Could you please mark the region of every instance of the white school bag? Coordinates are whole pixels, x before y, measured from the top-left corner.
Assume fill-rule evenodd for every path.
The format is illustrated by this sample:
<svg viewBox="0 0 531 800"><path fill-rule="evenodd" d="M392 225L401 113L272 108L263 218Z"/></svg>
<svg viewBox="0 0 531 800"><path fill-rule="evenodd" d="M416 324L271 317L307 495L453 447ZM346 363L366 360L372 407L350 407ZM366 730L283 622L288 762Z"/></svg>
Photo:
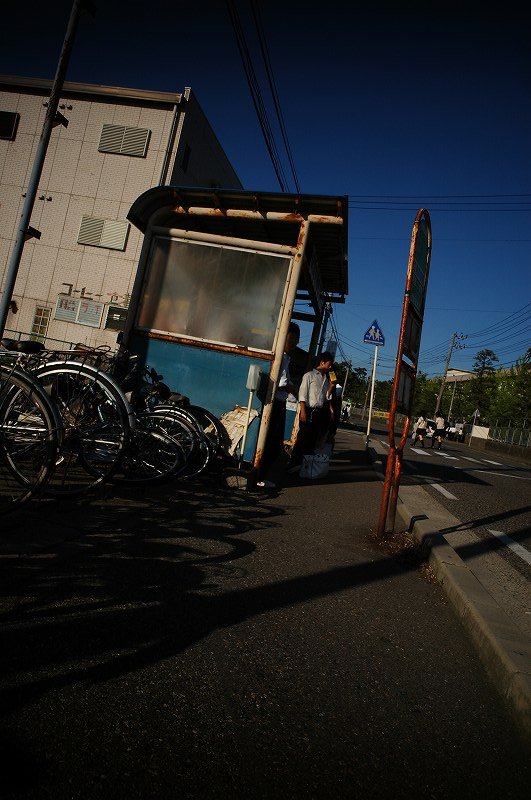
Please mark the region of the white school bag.
<svg viewBox="0 0 531 800"><path fill-rule="evenodd" d="M312 480L326 476L329 471L331 449L331 445L325 444L322 448L318 450L313 454L303 456L303 463L299 474L300 477Z"/></svg>

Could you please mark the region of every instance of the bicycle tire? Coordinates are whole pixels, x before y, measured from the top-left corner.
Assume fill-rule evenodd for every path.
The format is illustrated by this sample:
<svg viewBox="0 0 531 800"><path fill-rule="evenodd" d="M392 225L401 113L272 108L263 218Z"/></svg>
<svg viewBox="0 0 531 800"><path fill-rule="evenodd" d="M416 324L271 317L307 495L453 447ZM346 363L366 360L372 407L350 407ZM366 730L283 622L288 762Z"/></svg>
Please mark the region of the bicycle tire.
<svg viewBox="0 0 531 800"><path fill-rule="evenodd" d="M171 405L159 405L152 408L152 413L166 419L164 423L164 431L170 435L181 436L180 431L183 427L191 438L191 446L188 450L186 466L182 473L182 477L194 477L200 474L206 469L211 457L211 450L196 419L186 411Z"/></svg>
<svg viewBox="0 0 531 800"><path fill-rule="evenodd" d="M46 488L46 492L54 496L81 496L96 488L111 478L119 466L128 446L134 424L134 415L123 393L111 377L99 368L72 360L48 362L35 369L33 373L43 385L46 392L55 402L63 423L63 434L58 462L53 475Z"/></svg>
<svg viewBox="0 0 531 800"><path fill-rule="evenodd" d="M51 401L43 389L31 376L17 368L0 366L0 515L9 512L40 492L52 475L59 446L61 422Z"/></svg>
<svg viewBox="0 0 531 800"><path fill-rule="evenodd" d="M174 440L182 452L183 461L182 472L185 468L188 460L196 445L195 436L195 431L188 426L184 421L175 415L158 413L151 411L137 413L137 421L139 425L160 432Z"/></svg>
<svg viewBox="0 0 531 800"><path fill-rule="evenodd" d="M230 438L222 422L213 414L205 408L195 405L191 405L188 410L193 414L208 440L215 454L223 450L227 450L230 445Z"/></svg>
<svg viewBox="0 0 531 800"><path fill-rule="evenodd" d="M161 483L176 476L185 466L186 460L182 449L173 438L159 430L144 426L140 420L133 433L127 450L118 469L112 478L113 482L132 484Z"/></svg>

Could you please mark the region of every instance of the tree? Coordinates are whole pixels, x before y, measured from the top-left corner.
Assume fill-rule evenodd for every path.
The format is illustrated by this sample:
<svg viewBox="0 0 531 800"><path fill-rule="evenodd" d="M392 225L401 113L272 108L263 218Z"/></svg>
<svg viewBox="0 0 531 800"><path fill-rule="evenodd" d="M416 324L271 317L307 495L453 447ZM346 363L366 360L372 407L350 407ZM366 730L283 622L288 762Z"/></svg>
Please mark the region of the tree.
<svg viewBox="0 0 531 800"><path fill-rule="evenodd" d="M516 425L529 424L531 416L531 347L527 351L514 365L509 371L497 375L496 387L491 404L491 417L504 425L511 421Z"/></svg>
<svg viewBox="0 0 531 800"><path fill-rule="evenodd" d="M364 368L353 368L349 362L338 362L336 365L336 370L340 384L344 381L348 371L348 377L345 384L344 397L352 402L354 406L363 406L367 385L367 370Z"/></svg>
<svg viewBox="0 0 531 800"><path fill-rule="evenodd" d="M414 397L412 411L412 416L415 417L419 415L422 410L430 414L436 400L437 395L440 383L439 379L428 379L426 374L421 371L418 371L415 382Z"/></svg>
<svg viewBox="0 0 531 800"><path fill-rule="evenodd" d="M392 380L382 381L375 381L375 388L373 404L373 408L383 411L388 411L390 407L391 396L392 392L393 382Z"/></svg>
<svg viewBox="0 0 531 800"><path fill-rule="evenodd" d="M492 350L486 349L477 352L473 366L473 370L479 378L487 374L493 375L495 371L495 362L498 362L498 358Z"/></svg>
<svg viewBox="0 0 531 800"><path fill-rule="evenodd" d="M483 421L488 420L491 405L496 387L495 373L496 375L495 363L499 361L496 355L491 349L485 349L477 352L473 366L473 370L476 376L471 382L471 398Z"/></svg>

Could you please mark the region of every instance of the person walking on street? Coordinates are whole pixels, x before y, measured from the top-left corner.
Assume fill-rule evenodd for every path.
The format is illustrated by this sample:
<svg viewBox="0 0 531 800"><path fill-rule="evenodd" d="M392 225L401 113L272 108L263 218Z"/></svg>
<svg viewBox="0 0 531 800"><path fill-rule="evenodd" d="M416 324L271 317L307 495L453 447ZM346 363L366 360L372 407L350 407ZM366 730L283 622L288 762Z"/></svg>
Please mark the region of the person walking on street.
<svg viewBox="0 0 531 800"><path fill-rule="evenodd" d="M331 381L330 408L329 438L333 443L341 417L343 386L332 379L332 371L329 375L329 380Z"/></svg>
<svg viewBox="0 0 531 800"><path fill-rule="evenodd" d="M426 412L422 410L416 424L416 437L422 448L425 447L424 443L424 439L426 436L426 429L427 427Z"/></svg>
<svg viewBox="0 0 531 800"><path fill-rule="evenodd" d="M306 373L303 377L298 395L299 403L299 428L297 436L288 465L288 472L298 471L301 467L304 455L313 453L318 439L328 428L330 417L330 399L332 386L327 376L333 365L333 358L331 352L325 351L318 356L315 368Z"/></svg>
<svg viewBox="0 0 531 800"><path fill-rule="evenodd" d="M441 412L437 412L435 420L436 428L433 434L432 439L431 448L433 449L437 440L438 444L438 448L440 451L442 444L442 440L445 435L445 431L446 425L444 417Z"/></svg>
<svg viewBox="0 0 531 800"><path fill-rule="evenodd" d="M300 336L300 327L292 321L288 328L281 365L278 385L272 405L268 431L259 472L264 477L255 484L259 488L276 488L276 483L267 478L271 469L283 451L286 417L286 402L289 394L296 390L291 380L289 369L290 355L298 344Z"/></svg>
<svg viewBox="0 0 531 800"><path fill-rule="evenodd" d="M411 441L411 446L412 446L416 443L417 439L418 418L414 423L412 428Z"/></svg>

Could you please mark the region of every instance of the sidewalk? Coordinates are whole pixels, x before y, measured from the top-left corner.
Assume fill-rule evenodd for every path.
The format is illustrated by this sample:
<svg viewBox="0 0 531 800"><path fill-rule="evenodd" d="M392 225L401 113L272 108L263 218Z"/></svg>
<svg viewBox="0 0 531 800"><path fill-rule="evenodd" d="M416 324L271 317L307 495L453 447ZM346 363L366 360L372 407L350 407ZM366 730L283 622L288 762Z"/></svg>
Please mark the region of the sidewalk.
<svg viewBox="0 0 531 800"><path fill-rule="evenodd" d="M401 526L411 533L420 551L424 552L459 618L468 632L482 662L501 694L507 701L525 735L531 742L531 641L528 634L530 621L521 617L522 609L517 610L509 587L497 582L496 575L488 565L495 557L478 544L472 544L462 523L418 485L409 485L404 474L400 490L396 526L397 530ZM369 450L373 463L383 477L385 470L387 451L374 436ZM474 558L464 561L458 554L473 550ZM529 609L528 594L524 599L524 608Z"/></svg>
<svg viewBox="0 0 531 800"><path fill-rule="evenodd" d="M1 598L2 726L1 747L4 798L128 798L359 798L468 798L472 795L524 799L529 787L528 751L507 707L483 669L468 636L430 570L420 567L404 536L391 549L378 546L373 537L381 493L381 479L367 459L363 437L340 431L330 475L314 485L292 476L278 495L262 495L219 489L214 483L170 484L140 494L132 492L66 505L43 503L8 521L0 541Z"/></svg>

